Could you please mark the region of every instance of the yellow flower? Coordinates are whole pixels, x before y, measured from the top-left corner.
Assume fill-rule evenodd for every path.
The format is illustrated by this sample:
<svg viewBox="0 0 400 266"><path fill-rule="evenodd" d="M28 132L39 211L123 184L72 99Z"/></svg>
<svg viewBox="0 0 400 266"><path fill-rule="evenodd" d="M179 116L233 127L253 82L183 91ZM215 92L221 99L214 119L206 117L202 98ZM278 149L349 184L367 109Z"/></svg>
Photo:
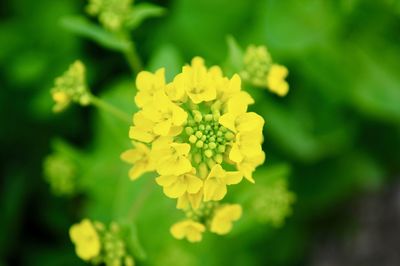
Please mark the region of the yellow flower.
<svg viewBox="0 0 400 266"><path fill-rule="evenodd" d="M289 89L289 85L288 84L285 80L288 74L288 70L285 66L274 64L273 64L270 69L267 78L267 84L269 89L273 92L274 92L280 96L284 96L288 93Z"/></svg>
<svg viewBox="0 0 400 266"><path fill-rule="evenodd" d="M181 239L185 238L190 242L198 242L202 240L202 234L205 230L205 226L202 224L189 219L182 221L175 224L171 227L170 231L173 236L177 239Z"/></svg>
<svg viewBox="0 0 400 266"><path fill-rule="evenodd" d="M208 201L212 200L217 201L223 199L227 192L227 185L236 184L240 182L242 178L242 174L239 172L228 172L223 169L220 164L216 164L211 170L204 184L204 201Z"/></svg>
<svg viewBox="0 0 400 266"><path fill-rule="evenodd" d="M198 104L204 101L213 101L216 97L216 89L214 84L213 84L211 76L204 64L204 60L199 57L195 57L192 61L191 66L184 66L182 72L176 76L173 82L176 89L182 91L186 91L187 95L191 99L193 103Z"/></svg>
<svg viewBox="0 0 400 266"><path fill-rule="evenodd" d="M246 157L243 158L243 160L236 164L239 171L243 174L246 179L252 183L256 183L255 182L252 176L253 173L258 166L263 164L265 160L265 154L262 150L260 152L252 156Z"/></svg>
<svg viewBox="0 0 400 266"><path fill-rule="evenodd" d="M171 198L176 198L180 197L186 193L193 194L197 193L201 189L203 185L203 181L191 172L177 176L173 175L169 175L159 176L156 180L157 184L163 187L163 190L166 195Z"/></svg>
<svg viewBox="0 0 400 266"><path fill-rule="evenodd" d="M203 189L201 188L197 193L191 194L187 192L178 198L177 203L177 209L185 210L190 208L194 210L198 209L201 205L203 197Z"/></svg>
<svg viewBox="0 0 400 266"><path fill-rule="evenodd" d="M263 140L262 131L264 123L264 119L255 113L247 111L248 106L254 103L254 99L247 93L242 90L241 77L236 74L229 78L224 76L220 67L214 66L208 69L201 58L195 57L189 65L183 67L182 72L175 76L172 82L165 84L164 70L159 70L154 74L147 72L140 73L136 81L138 89L138 94L135 99L140 109L134 116L133 123L129 133L130 138L145 143L151 144L150 154L142 157L149 157L159 175L155 181L162 187L166 196L177 200L177 208L182 210L190 217L194 218L173 226L173 230L179 239L186 237L190 240L200 241L205 226L194 221L207 221L213 210L215 202L223 199L227 192L227 186L239 183L244 177L254 183L252 175L256 167L264 161L264 154L261 148L261 144ZM199 225L203 229L199 232Z"/></svg>
<svg viewBox="0 0 400 266"><path fill-rule="evenodd" d="M70 229L69 233L72 241L76 247L76 252L79 257L84 260L89 260L98 256L100 252L101 246L99 236L95 228L92 223L88 219L84 219L78 224L73 225Z"/></svg>
<svg viewBox="0 0 400 266"><path fill-rule="evenodd" d="M140 72L137 76L136 81L136 85L138 92L135 97L135 101L138 107L142 107L152 102L154 95L158 92L163 90L165 86L165 68L160 68L162 69L157 70L155 74L145 71Z"/></svg>
<svg viewBox="0 0 400 266"><path fill-rule="evenodd" d="M233 226L233 222L239 220L242 214L242 209L240 205L238 204L227 204L217 208L214 213L210 226L210 231L215 233L218 234L222 235L226 234L230 232Z"/></svg>
<svg viewBox="0 0 400 266"><path fill-rule="evenodd" d="M150 150L145 144L137 142L131 142L135 148L128 150L121 154L121 159L133 165L129 172L129 175L132 180L136 180L139 177L146 172L154 171L155 168L152 162L150 156Z"/></svg>
<svg viewBox="0 0 400 266"><path fill-rule="evenodd" d="M153 101L149 104L143 107L143 116L154 123L153 131L156 135L165 136L169 136L179 134L182 129L181 126L186 122L188 115L182 108L170 101L163 91L160 91L155 93L156 100Z"/></svg>
<svg viewBox="0 0 400 266"><path fill-rule="evenodd" d="M192 170L192 166L190 161L187 157L189 153L190 149L190 145L185 143L173 143L170 138L160 138L159 140L153 143L152 152L153 159L157 163L156 168L157 172L161 175L173 175L178 176L191 171Z"/></svg>
<svg viewBox="0 0 400 266"><path fill-rule="evenodd" d="M147 143L149 143L155 139L156 135L153 131L153 128L155 123L148 119L144 116L142 111L141 111L133 115L133 126L130 127L129 136L132 139L140 141Z"/></svg>

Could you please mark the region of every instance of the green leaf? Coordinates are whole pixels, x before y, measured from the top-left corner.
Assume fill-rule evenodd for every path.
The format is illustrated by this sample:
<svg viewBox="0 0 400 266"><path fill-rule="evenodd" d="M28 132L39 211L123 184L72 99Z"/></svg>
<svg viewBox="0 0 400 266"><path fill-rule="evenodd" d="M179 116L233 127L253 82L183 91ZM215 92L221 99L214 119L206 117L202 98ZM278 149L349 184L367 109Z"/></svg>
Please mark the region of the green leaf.
<svg viewBox="0 0 400 266"><path fill-rule="evenodd" d="M229 35L227 38L228 54L227 61L226 59L225 67L226 71L231 72L237 72L241 70L243 66L243 53L242 49L237 42L233 36Z"/></svg>
<svg viewBox="0 0 400 266"><path fill-rule="evenodd" d="M168 81L172 81L174 76L178 74L181 70L182 66L184 65L184 61L180 53L176 47L172 45L168 44L162 44L158 49L154 51L154 53L149 62L147 69L151 71L155 71L160 68L164 67L166 70L166 78Z"/></svg>
<svg viewBox="0 0 400 266"><path fill-rule="evenodd" d="M165 14L166 13L166 9L162 7L152 4L147 3L143 3L141 4L135 5L133 10L130 15L127 19L126 24L127 27L131 29L137 28L142 22L148 18L155 17L159 17Z"/></svg>
<svg viewBox="0 0 400 266"><path fill-rule="evenodd" d="M130 42L117 36L111 32L107 31L101 27L91 22L87 19L83 17L79 16L72 16L61 19L61 23L62 27L63 27L71 32L94 41L100 45L110 49L123 52L128 50L130 47Z"/></svg>

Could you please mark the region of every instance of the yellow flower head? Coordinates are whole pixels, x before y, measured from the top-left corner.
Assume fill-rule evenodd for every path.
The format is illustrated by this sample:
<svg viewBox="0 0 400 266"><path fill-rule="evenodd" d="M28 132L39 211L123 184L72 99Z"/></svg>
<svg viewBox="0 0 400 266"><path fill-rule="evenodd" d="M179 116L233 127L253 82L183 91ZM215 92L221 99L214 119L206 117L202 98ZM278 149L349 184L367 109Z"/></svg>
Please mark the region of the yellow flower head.
<svg viewBox="0 0 400 266"><path fill-rule="evenodd" d="M121 159L133 165L129 172L129 176L131 180L135 180L143 174L147 172L154 171L154 165L150 157L150 149L145 144L137 142L132 142L134 148L128 150L121 154Z"/></svg>
<svg viewBox="0 0 400 266"><path fill-rule="evenodd" d="M170 231L173 236L178 239L182 239L185 238L190 242L198 242L202 240L202 234L205 230L205 226L202 224L189 219L182 221L175 224L171 227Z"/></svg>
<svg viewBox="0 0 400 266"><path fill-rule="evenodd" d="M240 182L243 176L239 171L232 172L228 172L223 169L220 164L215 164L211 170L204 184L204 201L208 201L212 200L217 201L223 199L227 192L227 185L236 184Z"/></svg>
<svg viewBox="0 0 400 266"><path fill-rule="evenodd" d="M135 100L140 110L133 116L133 124L130 129L129 135L132 140L140 142L150 149L150 161L154 162L155 171L160 175L155 180L163 189L164 193L167 197L177 199L177 208L182 209L186 212L201 212L202 219L190 219L174 225L172 230L173 234L179 238L187 237L191 242L200 240L204 225L198 221L204 222L208 219L203 207L223 199L227 193L227 186L239 183L245 177L253 183L252 174L257 166L263 163L264 155L261 146L263 140L262 133L264 122L263 118L255 113L247 111L249 105L255 102L251 96L242 90L240 75L235 74L230 78L224 76L222 70L217 66L206 68L203 58L195 57L190 64L183 67L182 72L176 75L172 82L166 83L164 77L164 69L160 69L153 74L148 72L140 72L136 81L138 92Z"/></svg>
<svg viewBox="0 0 400 266"><path fill-rule="evenodd" d="M72 101L83 105L88 105L90 102L90 94L88 90L86 85L85 72L85 67L80 60L75 61L63 75L55 79L55 85L51 90L51 94L52 98L55 103L53 110L54 112L58 112L62 111L68 107Z"/></svg>
<svg viewBox="0 0 400 266"><path fill-rule="evenodd" d="M94 226L90 220L84 219L78 224L73 225L70 229L69 234L72 241L75 245L77 255L84 260L88 260L92 259L96 257L100 254L101 244L99 236Z"/></svg>
<svg viewBox="0 0 400 266"><path fill-rule="evenodd" d="M226 204L217 208L214 212L213 218L212 218L210 227L210 231L221 235L226 234L230 232L233 226L233 222L239 220L242 214L242 209L240 205L238 204Z"/></svg>
<svg viewBox="0 0 400 266"><path fill-rule="evenodd" d="M91 15L96 16L97 14L99 20L105 28L109 30L116 31L122 28L130 12L131 12L133 0L89 0L89 4L87 6L87 12Z"/></svg>
<svg viewBox="0 0 400 266"><path fill-rule="evenodd" d="M163 187L163 190L166 195L171 198L177 198L182 196L186 193L195 194L199 192L203 185L203 181L198 177L192 171L178 176L174 175L168 175L160 176L155 180L159 185Z"/></svg>
<svg viewBox="0 0 400 266"><path fill-rule="evenodd" d="M269 89L273 92L274 92L280 96L284 96L288 93L289 87L288 83L285 80L288 74L288 70L285 66L274 64L273 64L270 69L267 78L267 84Z"/></svg>
<svg viewBox="0 0 400 266"><path fill-rule="evenodd" d="M286 67L273 63L271 56L265 46L258 46L250 45L246 50L243 60L244 67L241 73L241 75L244 79L250 83L255 86L267 88L272 92L280 96L285 96L289 90L289 86L285 79L288 75L288 71Z"/></svg>

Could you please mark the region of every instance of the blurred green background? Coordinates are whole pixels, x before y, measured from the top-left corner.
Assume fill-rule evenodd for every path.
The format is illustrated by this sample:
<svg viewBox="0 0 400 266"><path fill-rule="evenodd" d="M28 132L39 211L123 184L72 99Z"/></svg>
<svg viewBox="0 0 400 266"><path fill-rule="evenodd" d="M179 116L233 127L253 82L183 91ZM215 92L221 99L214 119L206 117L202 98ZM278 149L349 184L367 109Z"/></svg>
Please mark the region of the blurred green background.
<svg viewBox="0 0 400 266"><path fill-rule="evenodd" d="M177 73L183 63L198 55L204 57L208 65L224 63L228 55L226 36L231 34L243 48L250 44L267 45L275 61L288 66L290 91L287 97L280 98L255 90L259 102L253 108L266 119L264 150L268 160L255 177L261 184L264 176L283 176L296 196L292 214L280 228L265 224L251 224L251 230L243 223L230 237L207 237L202 244L192 245L174 240L168 233L169 226L179 215L171 201L163 199L159 188L154 188L137 221L139 237L150 258L138 265L351 265L344 263L321 264L317 258L321 242L333 239L351 239L361 228L352 204L370 193L381 193L396 183L400 173L400 2L396 0L310 0L306 1L280 0L176 0L151 2L166 7L167 13L162 17L147 20L131 34L148 69L166 66L169 78ZM142 181L136 186L127 179L127 166L119 161L119 154L128 147L127 126L113 121L108 115L91 108L72 107L65 113L54 116L49 91L55 79L76 59L81 59L88 68L88 81L93 92L131 112L135 110L132 106L134 78L121 54L104 48L89 40L76 36L61 25L62 18L72 15L83 15L86 2L75 0L14 0L0 2L0 141L1 145L0 226L0 265L83 265L76 255L68 237L68 227L85 216L106 221L120 217L131 204ZM55 149L73 155L79 162L83 180L80 193L72 197L54 197L43 177L43 159ZM398 248L400 240L400 215L394 215L386 226L398 233L393 242ZM394 255L388 265L400 265L400 259ZM113 190L122 184L125 193ZM114 201L117 195L126 195ZM356 263L352 265L379 265ZM388 212L397 212L389 207Z"/></svg>

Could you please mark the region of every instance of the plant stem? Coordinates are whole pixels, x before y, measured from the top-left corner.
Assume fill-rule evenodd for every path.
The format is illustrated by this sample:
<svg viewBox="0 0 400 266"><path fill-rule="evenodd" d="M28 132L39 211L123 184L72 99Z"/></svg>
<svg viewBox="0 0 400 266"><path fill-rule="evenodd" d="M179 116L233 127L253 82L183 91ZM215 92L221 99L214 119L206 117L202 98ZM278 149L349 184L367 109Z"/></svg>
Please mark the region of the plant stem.
<svg viewBox="0 0 400 266"><path fill-rule="evenodd" d="M143 66L140 57L138 56L136 48L133 42L131 42L131 44L128 49L124 52L124 55L129 64L130 67L134 74L136 74L140 72L143 68Z"/></svg>
<svg viewBox="0 0 400 266"><path fill-rule="evenodd" d="M126 122L130 124L131 123L131 119L129 115L116 107L101 99L93 95L90 95L90 101L93 105L110 113L116 117L117 118L126 123Z"/></svg>

